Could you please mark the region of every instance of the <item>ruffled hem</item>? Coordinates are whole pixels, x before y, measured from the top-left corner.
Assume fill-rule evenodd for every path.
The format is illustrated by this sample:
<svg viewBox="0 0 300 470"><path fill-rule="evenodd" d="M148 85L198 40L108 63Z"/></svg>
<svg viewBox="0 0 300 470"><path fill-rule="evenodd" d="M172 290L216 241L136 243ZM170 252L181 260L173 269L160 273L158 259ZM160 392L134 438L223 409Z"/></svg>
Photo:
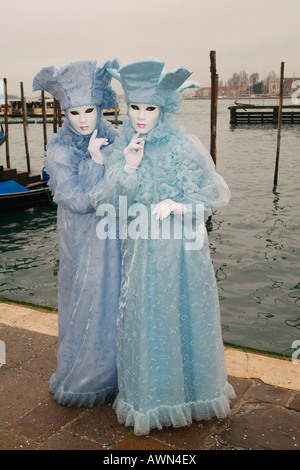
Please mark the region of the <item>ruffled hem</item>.
<svg viewBox="0 0 300 470"><path fill-rule="evenodd" d="M97 391L93 392L82 393L66 392L63 388L63 384L59 382L52 376L49 381L49 390L53 395L58 404L69 407L82 407L84 406L90 408L97 404L103 404L108 399L117 395L118 391L117 387L107 387Z"/></svg>
<svg viewBox="0 0 300 470"><path fill-rule="evenodd" d="M115 401L113 407L117 415L119 423L134 427L134 434L139 435L147 435L154 428L161 430L163 426L172 426L175 428L191 425L193 420L199 421L204 420L209 420L215 417L221 419L226 417L231 412L230 405L230 400L236 397L233 387L227 382L222 394L219 398L208 401L201 401L185 403L180 405L172 406L163 405L151 410L146 413L142 413L135 411L132 405L127 403L118 395Z"/></svg>

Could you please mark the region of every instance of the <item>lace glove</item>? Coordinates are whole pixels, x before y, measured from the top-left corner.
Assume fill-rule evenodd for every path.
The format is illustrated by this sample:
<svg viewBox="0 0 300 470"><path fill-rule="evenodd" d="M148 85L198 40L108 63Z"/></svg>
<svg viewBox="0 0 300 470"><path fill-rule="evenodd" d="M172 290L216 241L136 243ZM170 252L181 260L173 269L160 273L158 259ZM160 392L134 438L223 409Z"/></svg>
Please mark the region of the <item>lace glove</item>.
<svg viewBox="0 0 300 470"><path fill-rule="evenodd" d="M103 164L103 158L102 154L100 150L100 147L104 145L104 146L108 145L108 140L105 138L96 138L98 130L96 128L93 133L90 139L88 147L88 150L92 158L96 163Z"/></svg>
<svg viewBox="0 0 300 470"><path fill-rule="evenodd" d="M125 170L129 173L135 172L140 163L143 156L144 148L144 139L140 137L138 132L131 140L127 147L125 148L124 153L126 162L125 166Z"/></svg>
<svg viewBox="0 0 300 470"><path fill-rule="evenodd" d="M152 213L153 215L157 214L156 218L162 220L169 216L171 213L176 214L183 214L187 212L187 209L183 203L178 203L170 199L167 199L157 204Z"/></svg>

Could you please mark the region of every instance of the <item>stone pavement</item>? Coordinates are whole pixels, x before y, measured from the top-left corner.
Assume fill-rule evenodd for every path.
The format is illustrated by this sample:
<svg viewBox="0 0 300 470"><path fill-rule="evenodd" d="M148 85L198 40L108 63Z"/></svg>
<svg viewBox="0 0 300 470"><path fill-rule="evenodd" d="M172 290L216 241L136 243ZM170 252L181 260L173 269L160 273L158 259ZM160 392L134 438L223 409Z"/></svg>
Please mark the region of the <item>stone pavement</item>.
<svg viewBox="0 0 300 470"><path fill-rule="evenodd" d="M112 450L114 455L121 455L121 451L131 451L144 450L156 452L171 451L184 451L188 453L198 450L300 450L300 364L293 364L291 360L226 347L226 351L229 379L235 389L237 397L232 403L232 412L226 419L197 422L188 427L173 429L154 430L147 436L135 436L132 429L119 424L112 408L112 401L92 409L82 408L66 408L57 404L48 390L48 379L55 369L58 343L57 338L57 313L6 303L0 303L0 340L4 342L6 353L0 371L0 450Z"/></svg>

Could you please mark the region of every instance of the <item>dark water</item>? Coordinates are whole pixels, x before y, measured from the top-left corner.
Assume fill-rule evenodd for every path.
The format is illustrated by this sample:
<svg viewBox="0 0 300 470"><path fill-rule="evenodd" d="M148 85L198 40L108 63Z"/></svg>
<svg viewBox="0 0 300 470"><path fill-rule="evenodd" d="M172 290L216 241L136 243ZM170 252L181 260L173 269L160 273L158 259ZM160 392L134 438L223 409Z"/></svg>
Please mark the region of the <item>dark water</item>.
<svg viewBox="0 0 300 470"><path fill-rule="evenodd" d="M299 213L300 191L299 165L300 159L300 126L283 125L282 130L278 185L273 192L273 181L277 141L277 128L273 126L246 126L234 128L230 126L228 106L233 102L220 100L218 106L217 151L217 169L227 181L232 193L230 204L214 215L209 235L211 250L219 291L224 341L254 348L288 354L293 353L292 342L300 337L300 332ZM15 300L56 307L58 256L56 233L56 207L49 207L30 210L1 216L0 233L0 295ZM180 112L176 119L191 133L196 134L209 149L210 138L209 129L210 103L206 101L184 101ZM33 171L40 172L43 160L43 137L41 124L28 125L29 148L31 153L31 164ZM11 125L10 130L11 166L26 169L22 125ZM0 149L0 162L5 162L5 150L3 145ZM52 132L52 127L48 124L48 138ZM121 101L121 113L126 109Z"/></svg>
<svg viewBox="0 0 300 470"><path fill-rule="evenodd" d="M58 252L56 232L56 208L35 208L24 211L1 215L0 236L1 243L0 254L0 295L13 300L22 301L53 307L57 306L56 298L58 266Z"/></svg>

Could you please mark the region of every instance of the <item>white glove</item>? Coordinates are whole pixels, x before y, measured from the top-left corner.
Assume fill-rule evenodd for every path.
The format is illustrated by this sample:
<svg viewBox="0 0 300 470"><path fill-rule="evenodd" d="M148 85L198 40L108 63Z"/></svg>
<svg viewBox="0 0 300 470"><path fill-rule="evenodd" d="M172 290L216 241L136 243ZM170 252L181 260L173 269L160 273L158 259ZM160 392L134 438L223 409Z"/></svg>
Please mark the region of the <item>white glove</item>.
<svg viewBox="0 0 300 470"><path fill-rule="evenodd" d="M167 199L157 204L152 213L153 215L157 214L156 218L162 220L169 216L171 213L178 214L183 214L187 212L187 210L186 206L182 203L178 203L170 199Z"/></svg>
<svg viewBox="0 0 300 470"><path fill-rule="evenodd" d="M96 163L103 164L103 158L102 154L100 150L100 147L104 145L104 146L108 145L108 140L105 138L97 138L96 136L98 131L99 130L95 129L89 141L88 150L92 158Z"/></svg>
<svg viewBox="0 0 300 470"><path fill-rule="evenodd" d="M125 170L129 173L131 173L135 171L139 165L143 156L144 148L144 139L140 137L138 132L131 140L131 141L125 149L124 152L126 162L125 166Z"/></svg>

